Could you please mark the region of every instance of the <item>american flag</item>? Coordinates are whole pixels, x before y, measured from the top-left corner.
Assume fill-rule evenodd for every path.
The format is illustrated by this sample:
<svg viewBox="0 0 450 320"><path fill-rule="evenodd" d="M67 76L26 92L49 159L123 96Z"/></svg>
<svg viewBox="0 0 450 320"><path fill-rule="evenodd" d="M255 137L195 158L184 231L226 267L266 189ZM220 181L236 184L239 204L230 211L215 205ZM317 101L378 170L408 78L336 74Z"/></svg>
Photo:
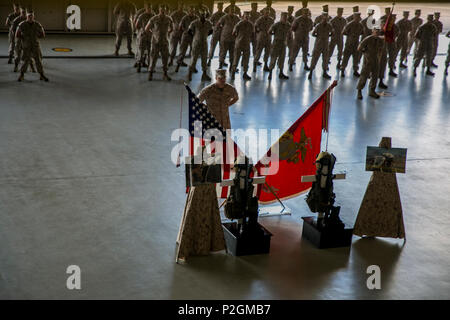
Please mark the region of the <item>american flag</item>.
<svg viewBox="0 0 450 320"><path fill-rule="evenodd" d="M225 160L227 157L226 130L222 126L218 120L213 116L206 105L202 103L192 91L189 86L185 85L186 88L189 94L189 120L190 144L190 155L194 155L194 136L200 136L199 132L195 132L200 129L194 125L196 121L201 122L202 128L202 136L204 136L206 131L210 129L218 129L224 138L222 145L222 159L224 159L222 166L222 180L226 180L234 178L234 171L231 170L230 162ZM218 197L224 199L228 198L229 191L229 187L222 187L218 183L216 187ZM233 141L233 146L234 152L233 157L235 158L239 151L237 145Z"/></svg>

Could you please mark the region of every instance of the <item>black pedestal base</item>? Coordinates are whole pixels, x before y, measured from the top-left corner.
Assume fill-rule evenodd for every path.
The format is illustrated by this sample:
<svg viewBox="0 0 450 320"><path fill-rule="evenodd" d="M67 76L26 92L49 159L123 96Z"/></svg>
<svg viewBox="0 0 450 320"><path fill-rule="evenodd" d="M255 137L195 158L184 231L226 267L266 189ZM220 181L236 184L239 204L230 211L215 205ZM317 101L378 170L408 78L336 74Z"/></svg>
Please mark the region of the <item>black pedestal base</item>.
<svg viewBox="0 0 450 320"><path fill-rule="evenodd" d="M351 246L352 242L353 228L325 228L317 226L317 217L303 217L302 219L304 220L303 227L302 237L307 239L317 247L320 249L331 248L343 247L347 247Z"/></svg>
<svg viewBox="0 0 450 320"><path fill-rule="evenodd" d="M269 253L270 249L270 242L272 234L262 226L259 223L258 226L260 232L256 232L246 237L239 234L238 229L238 223L223 223L222 225L226 244L228 253L235 256L239 256L261 254L265 254Z"/></svg>

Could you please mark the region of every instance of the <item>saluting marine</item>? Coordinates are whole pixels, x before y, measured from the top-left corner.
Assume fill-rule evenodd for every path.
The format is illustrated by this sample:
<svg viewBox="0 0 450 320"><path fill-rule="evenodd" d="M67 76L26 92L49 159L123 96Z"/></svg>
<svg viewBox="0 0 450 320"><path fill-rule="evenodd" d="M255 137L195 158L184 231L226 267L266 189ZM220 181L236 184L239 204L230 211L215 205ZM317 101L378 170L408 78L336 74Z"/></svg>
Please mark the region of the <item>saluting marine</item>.
<svg viewBox="0 0 450 320"><path fill-rule="evenodd" d="M44 30L41 24L34 19L34 14L31 10L27 12L27 19L19 24L16 33L16 38L21 40L22 46L22 57L23 63L21 67L21 72L18 81L24 81L24 75L27 69L29 64L32 63L32 58L35 61L37 70L40 75L40 80L49 81L49 80L44 74L42 62L42 54L39 39L44 38L45 34Z"/></svg>
<svg viewBox="0 0 450 320"><path fill-rule="evenodd" d="M328 56L329 38L333 33L333 29L331 25L328 21L328 14L323 11L321 23L317 24L312 34L316 39L314 46L311 63L311 69L307 79L312 80L312 75L317 63L320 56L322 56L322 61L323 77L327 79L332 79L327 73L328 63Z"/></svg>
<svg viewBox="0 0 450 320"><path fill-rule="evenodd" d="M256 54L254 57L254 65L253 72L256 72L257 67L263 50L264 50L264 71L269 71L269 64L268 66L269 61L271 45L271 35L269 34L269 30L274 23L274 21L269 15L269 11L266 10L262 16L257 20L254 27L255 31L257 45Z"/></svg>
<svg viewBox="0 0 450 320"><path fill-rule="evenodd" d="M8 15L5 24L9 31L8 35L9 37L9 41L8 60L8 64L12 64L14 56L15 44L15 35L13 30L12 29L13 22L19 15L20 17L20 9L19 5L14 3L13 6L13 12Z"/></svg>
<svg viewBox="0 0 450 320"><path fill-rule="evenodd" d="M289 31L290 33L291 25L287 21L288 12L282 12L280 20L277 23L273 24L269 30L269 34L273 34L274 37L271 48L271 56L269 70L269 74L268 79L271 80L272 78L272 72L275 66L278 61L279 75L279 79L289 79L289 77L285 75L283 71L286 53L287 41L287 36Z"/></svg>
<svg viewBox="0 0 450 320"><path fill-rule="evenodd" d="M302 49L302 56L305 70L309 72L308 61L309 43L310 39L309 34L312 29L313 31L313 22L308 15L308 11L303 8L301 10L302 14L294 20L291 29L294 34L294 46L293 50L290 54L289 59L289 70L292 71L296 59L299 53L300 49Z"/></svg>
<svg viewBox="0 0 450 320"><path fill-rule="evenodd" d="M189 70L188 78L190 82L192 79L192 75L196 70L196 64L199 57L201 58L202 71L203 71L202 77L202 81L209 81L212 79L207 75L208 45L207 40L208 36L212 33L212 24L207 18L207 12L202 12L199 18L192 22L189 28L192 35L193 33L192 52L191 62Z"/></svg>
<svg viewBox="0 0 450 320"><path fill-rule="evenodd" d="M362 89L364 88L368 78L370 78L369 89L369 96L377 99L380 96L375 92L379 72L378 67L379 69L381 55L384 48L384 41L379 35L380 29L374 28L371 35L363 39L359 45L358 49L364 56L363 65L360 78L357 85L358 95L358 99L362 99Z"/></svg>
<svg viewBox="0 0 450 320"><path fill-rule="evenodd" d="M160 54L162 61L164 74L162 79L169 81L171 80L167 73L168 69L169 47L169 43L168 36L173 30L173 23L171 18L165 14L165 9L162 5L159 9L159 14L151 18L148 23L146 27L146 32L151 31L152 35L151 62L150 61L148 81L153 81L153 73L155 69L158 57Z"/></svg>
<svg viewBox="0 0 450 320"><path fill-rule="evenodd" d="M253 25L249 20L249 16L250 12L246 11L243 16L243 19L235 25L234 29L232 34L236 39L234 51L234 58L231 70L231 79L235 79L235 74L241 57L242 55L243 76L244 80L252 80L248 73L250 54L250 45L253 34L254 29Z"/></svg>
<svg viewBox="0 0 450 320"><path fill-rule="evenodd" d="M408 36L412 29L412 24L410 20L409 19L409 11L403 11L403 18L397 22L398 30L399 28L399 34L397 40L397 50L400 51L400 68L407 68L407 65L404 64L407 58L408 50Z"/></svg>
<svg viewBox="0 0 450 320"><path fill-rule="evenodd" d="M360 52L358 48L360 42L360 38L364 33L364 28L360 21L360 13L355 13L351 22L347 24L343 31L343 34L346 35L346 40L341 69L341 76L345 78L345 70L348 64L350 57L352 57L353 63L353 75L357 77L360 76L359 72Z"/></svg>
<svg viewBox="0 0 450 320"><path fill-rule="evenodd" d="M338 50L337 57L337 62L338 60L337 68L340 68L341 64L342 57L343 51L343 31L347 23L346 19L342 17L344 9L342 8L337 8L337 16L332 19L330 23L334 30L333 35L330 40L329 47L329 54L328 65L330 62L332 54L333 55L336 45Z"/></svg>
<svg viewBox="0 0 450 320"><path fill-rule="evenodd" d="M133 14L134 16L137 11L135 5L131 2L127 0L121 0L115 7L113 12L116 17L116 30L115 28L116 36L116 48L115 55L118 56L122 41L123 36L127 36L127 46L129 55L135 55L132 51L132 38L133 34L132 21Z"/></svg>
<svg viewBox="0 0 450 320"><path fill-rule="evenodd" d="M210 48L208 60L208 66L210 66L217 45L219 43L221 34L221 28L218 24L219 20L226 14L223 10L223 2L218 2L217 5L218 11L212 14L210 18L210 22L212 23L213 27L213 32L210 43Z"/></svg>

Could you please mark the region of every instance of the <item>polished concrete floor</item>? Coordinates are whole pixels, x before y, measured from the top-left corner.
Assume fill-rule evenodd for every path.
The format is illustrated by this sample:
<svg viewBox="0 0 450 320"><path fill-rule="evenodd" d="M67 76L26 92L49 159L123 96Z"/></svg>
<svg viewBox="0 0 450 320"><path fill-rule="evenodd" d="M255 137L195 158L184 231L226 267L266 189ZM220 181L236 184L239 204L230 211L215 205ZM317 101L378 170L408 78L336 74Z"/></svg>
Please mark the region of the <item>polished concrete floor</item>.
<svg viewBox="0 0 450 320"><path fill-rule="evenodd" d="M403 203L407 242L400 240L354 238L352 249L318 250L301 238L302 216L310 215L303 196L286 202L293 212L292 216L262 218L261 223L274 234L270 254L236 258L223 253L194 258L181 265L174 263L175 242L185 201L183 169L176 169L170 160L172 130L178 128L180 103L187 96L182 84L186 76L185 68L169 83L160 81L161 73L156 74L153 83L146 82L146 73L136 74L129 59L45 59L45 69L52 82L40 82L36 74L27 74L25 83L18 83L5 59L0 60L0 298L13 299L81 299L170 299L174 298L193 299L417 299L450 298L450 178L450 119L449 78L443 77L444 54L436 58L439 67L434 78L425 76L421 70L415 80L410 69L401 71L398 79L387 79L389 88L381 99L355 100L356 79L349 75L340 81L334 93L328 149L338 157L338 169L348 172L348 180L336 182L337 199L346 223L353 224L370 175L364 168L366 146L377 145L382 136L392 136L394 146L408 148L407 173L397 175ZM331 82L320 78L320 72L309 82L299 64L289 81L267 81L260 70L251 82L234 81L242 99L231 110L232 125L236 128L288 128ZM82 291L66 290L66 267L77 264L82 269ZM367 266L380 265L382 289L373 291L366 289ZM191 85L196 91L206 85L195 75ZM330 72L336 78L334 60ZM188 113L184 102L184 122ZM4 37L0 44L5 47Z"/></svg>

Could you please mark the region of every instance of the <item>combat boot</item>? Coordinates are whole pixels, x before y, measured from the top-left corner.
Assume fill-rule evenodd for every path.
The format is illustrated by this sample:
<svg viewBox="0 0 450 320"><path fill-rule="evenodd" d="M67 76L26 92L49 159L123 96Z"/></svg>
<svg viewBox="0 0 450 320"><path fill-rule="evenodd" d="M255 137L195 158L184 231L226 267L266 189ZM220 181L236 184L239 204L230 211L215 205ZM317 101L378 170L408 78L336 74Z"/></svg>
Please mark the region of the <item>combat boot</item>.
<svg viewBox="0 0 450 320"><path fill-rule="evenodd" d="M152 81L153 79L153 73L154 72L150 71L149 70L148 81Z"/></svg>
<svg viewBox="0 0 450 320"><path fill-rule="evenodd" d="M134 56L135 55L133 51L129 49L128 51L128 55L130 56Z"/></svg>
<svg viewBox="0 0 450 320"><path fill-rule="evenodd" d="M324 72L323 74L323 78L327 79L331 79L331 76L326 73L328 72Z"/></svg>
<svg viewBox="0 0 450 320"><path fill-rule="evenodd" d="M19 77L18 80L20 82L24 80L24 74L25 73L21 72Z"/></svg>
<svg viewBox="0 0 450 320"><path fill-rule="evenodd" d="M138 63L137 66L137 73L140 73L141 71L141 63Z"/></svg>
<svg viewBox="0 0 450 320"><path fill-rule="evenodd" d="M310 67L306 64L308 63L305 63L304 70L306 71L310 71Z"/></svg>
<svg viewBox="0 0 450 320"><path fill-rule="evenodd" d="M173 59L171 58L168 64L169 67L173 66Z"/></svg>
<svg viewBox="0 0 450 320"><path fill-rule="evenodd" d="M180 67L187 67L188 66L183 60L180 65L182 66Z"/></svg>
<svg viewBox="0 0 450 320"><path fill-rule="evenodd" d="M308 80L311 80L312 78L312 70L311 70L308 76Z"/></svg>
<svg viewBox="0 0 450 320"><path fill-rule="evenodd" d="M345 71L343 70L341 70L341 77L345 77Z"/></svg>
<svg viewBox="0 0 450 320"><path fill-rule="evenodd" d="M417 67L414 67L413 72L413 76L416 77L417 75L417 70L416 72Z"/></svg>
<svg viewBox="0 0 450 320"><path fill-rule="evenodd" d="M271 70L267 71L269 72L268 79L268 80L272 80L272 71Z"/></svg>
<svg viewBox="0 0 450 320"><path fill-rule="evenodd" d="M178 72L180 67L180 63L179 65L178 63L175 69L175 72Z"/></svg>
<svg viewBox="0 0 450 320"><path fill-rule="evenodd" d="M401 62L399 67L404 69L407 68L407 64L406 66L403 62Z"/></svg>
<svg viewBox="0 0 450 320"><path fill-rule="evenodd" d="M201 80L204 81L211 81L211 77L205 72L203 72Z"/></svg>
<svg viewBox="0 0 450 320"><path fill-rule="evenodd" d="M355 70L353 74L355 77L360 77L360 73L359 72Z"/></svg>
<svg viewBox="0 0 450 320"><path fill-rule="evenodd" d="M444 75L448 75L448 65L447 65L444 72Z"/></svg>
<svg viewBox="0 0 450 320"><path fill-rule="evenodd" d="M431 65L431 66L435 68L439 67L437 66L439 65L436 65L433 61Z"/></svg>
<svg viewBox="0 0 450 320"><path fill-rule="evenodd" d="M271 71L268 65L266 64L268 63L265 63L263 71L268 72L270 72Z"/></svg>
<svg viewBox="0 0 450 320"><path fill-rule="evenodd" d="M196 69L194 66L193 73L198 73L197 67Z"/></svg>
<svg viewBox="0 0 450 320"><path fill-rule="evenodd" d="M224 62L223 61L223 65L222 63L223 67L228 67L228 64Z"/></svg>
<svg viewBox="0 0 450 320"><path fill-rule="evenodd" d="M363 99L362 90L358 90L357 99L362 100Z"/></svg>
<svg viewBox="0 0 450 320"><path fill-rule="evenodd" d="M49 82L49 79L42 73L40 73L40 80L42 80L46 82Z"/></svg>
<svg viewBox="0 0 450 320"><path fill-rule="evenodd" d="M289 71L292 72L293 72L293 66L291 63L289 66Z"/></svg>
<svg viewBox="0 0 450 320"><path fill-rule="evenodd" d="M163 76L163 80L170 81L172 80L167 73L167 71L165 71Z"/></svg>
<svg viewBox="0 0 450 320"><path fill-rule="evenodd" d="M436 75L432 72L431 72L430 68L427 68L426 75L431 76L433 76Z"/></svg>
<svg viewBox="0 0 450 320"><path fill-rule="evenodd" d="M257 65L258 64L254 63L253 68L253 73L256 73L257 69Z"/></svg>
<svg viewBox="0 0 450 320"><path fill-rule="evenodd" d="M259 66L263 65L262 64L262 63L258 61L257 64Z"/></svg>
<svg viewBox="0 0 450 320"><path fill-rule="evenodd" d="M211 59L208 59L207 66L209 66L210 68L211 64Z"/></svg>
<svg viewBox="0 0 450 320"><path fill-rule="evenodd" d="M399 76L391 69L390 68L389 76L395 77Z"/></svg>
<svg viewBox="0 0 450 320"><path fill-rule="evenodd" d="M381 97L374 91L376 90L371 89L369 92L369 96L374 98L377 99Z"/></svg>
<svg viewBox="0 0 450 320"><path fill-rule="evenodd" d="M380 79L379 83L379 87L383 89L387 89L388 87L388 86L384 84L382 80Z"/></svg>
<svg viewBox="0 0 450 320"><path fill-rule="evenodd" d="M36 71L35 67L33 63L30 63L30 68L31 66L32 73L36 73Z"/></svg>
<svg viewBox="0 0 450 320"><path fill-rule="evenodd" d="M337 69L340 69L341 67L341 60L338 60Z"/></svg>
<svg viewBox="0 0 450 320"><path fill-rule="evenodd" d="M280 72L279 77L279 79L286 80L290 78L287 76L282 72Z"/></svg>
<svg viewBox="0 0 450 320"><path fill-rule="evenodd" d="M230 68L230 78L231 80L235 80L235 73L232 68L231 70Z"/></svg>
<svg viewBox="0 0 450 320"><path fill-rule="evenodd" d="M219 63L219 69L223 69L224 64L223 63Z"/></svg>
<svg viewBox="0 0 450 320"><path fill-rule="evenodd" d="M114 56L118 57L119 55L119 51L117 48L114 53Z"/></svg>
<svg viewBox="0 0 450 320"><path fill-rule="evenodd" d="M251 80L251 78L247 73L246 71L243 75L243 79L246 80Z"/></svg>
<svg viewBox="0 0 450 320"><path fill-rule="evenodd" d="M14 72L18 72L18 63L15 63Z"/></svg>

